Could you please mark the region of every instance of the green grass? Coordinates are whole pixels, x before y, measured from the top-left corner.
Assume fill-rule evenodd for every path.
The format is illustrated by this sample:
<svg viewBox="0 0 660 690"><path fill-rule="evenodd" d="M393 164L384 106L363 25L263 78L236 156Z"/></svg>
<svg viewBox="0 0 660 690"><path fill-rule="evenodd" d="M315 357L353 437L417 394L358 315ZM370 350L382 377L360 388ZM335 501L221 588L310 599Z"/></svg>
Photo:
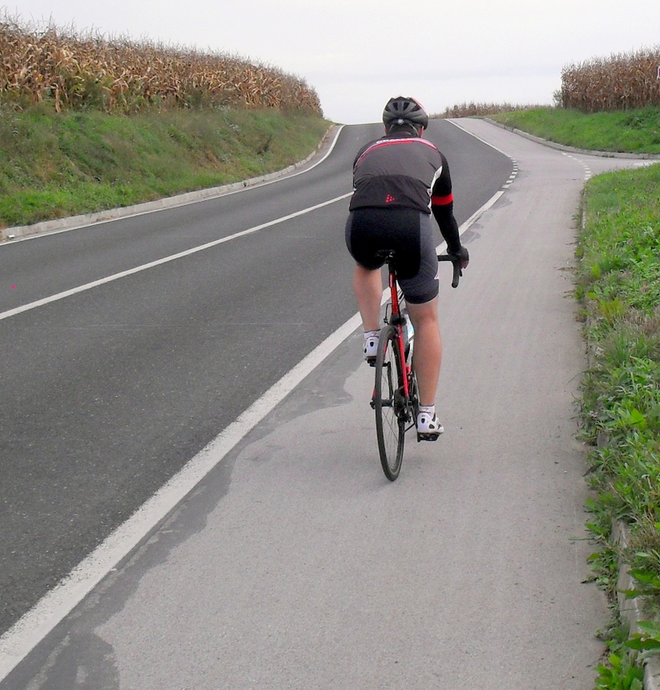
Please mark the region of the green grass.
<svg viewBox="0 0 660 690"><path fill-rule="evenodd" d="M657 611L660 604L660 252L660 164L645 168L602 175L591 179L585 188L584 203L585 222L578 239L577 295L585 318L585 335L590 353L590 366L583 379L581 401L584 437L590 447L591 469L587 477L595 493L588 506L592 514L590 529L602 548L593 558L597 578L611 591L616 579L607 575L606 561L611 565L613 553L632 567L631 573L637 580L639 590ZM598 688L641 688L632 663L640 646L629 648L633 644L655 644L654 640L632 640L619 646L610 658L610 664L599 666ZM632 531L631 546L623 552L609 540L614 520L624 520Z"/></svg>
<svg viewBox="0 0 660 690"><path fill-rule="evenodd" d="M638 593L644 594L647 617L658 617L660 604L660 163L649 167L595 176L585 187L583 201L584 223L578 234L576 292L585 325L584 332L591 361L583 378L581 399L582 435L590 450L588 480L594 491L587 507L591 514L588 526L599 549L591 558L595 581L608 593L617 621L616 588L619 562L630 565ZM552 108L543 108L490 115L498 122L576 148L617 152L660 154L660 108L650 108L634 111L588 114ZM611 650L608 659L598 666L597 688L612 690L642 690L642 672L639 653L656 653L660 648L660 627L650 622L648 632L631 637L603 633ZM630 546L624 551L611 540L612 525L618 520L626 522L631 532Z"/></svg>
<svg viewBox="0 0 660 690"><path fill-rule="evenodd" d="M643 153L660 154L660 108L648 107L643 109L626 111L586 114L579 111L556 108L542 108L501 113L489 116L494 120L509 127L516 128L546 139L577 148L613 152Z"/></svg>
<svg viewBox="0 0 660 690"><path fill-rule="evenodd" d="M660 521L660 254L660 164L643 169L606 174L593 178L587 185L584 198L586 223L579 235L577 293L585 313L585 331L592 359L583 387L586 436L593 444L594 479L611 516L624 518L633 525L646 526Z"/></svg>
<svg viewBox="0 0 660 690"><path fill-rule="evenodd" d="M180 193L242 180L281 169L308 156L319 143L330 123L318 117L288 114L275 110L252 111L217 110L153 112L136 116L110 115L96 111L56 113L44 107L20 112L0 107L0 227L29 224L44 220L124 206Z"/></svg>

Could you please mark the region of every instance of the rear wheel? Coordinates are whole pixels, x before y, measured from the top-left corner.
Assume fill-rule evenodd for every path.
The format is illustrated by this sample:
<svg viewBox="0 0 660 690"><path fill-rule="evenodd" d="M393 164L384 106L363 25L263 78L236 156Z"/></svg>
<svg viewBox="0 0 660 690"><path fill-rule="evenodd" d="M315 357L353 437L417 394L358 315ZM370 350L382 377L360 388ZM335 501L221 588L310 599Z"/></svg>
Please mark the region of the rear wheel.
<svg viewBox="0 0 660 690"><path fill-rule="evenodd" d="M406 426L407 405L404 395L404 370L396 337L396 328L390 325L383 328L380 333L375 369L376 378L375 382L374 403L377 437L380 458L383 470L387 478L392 481L398 477L402 463Z"/></svg>

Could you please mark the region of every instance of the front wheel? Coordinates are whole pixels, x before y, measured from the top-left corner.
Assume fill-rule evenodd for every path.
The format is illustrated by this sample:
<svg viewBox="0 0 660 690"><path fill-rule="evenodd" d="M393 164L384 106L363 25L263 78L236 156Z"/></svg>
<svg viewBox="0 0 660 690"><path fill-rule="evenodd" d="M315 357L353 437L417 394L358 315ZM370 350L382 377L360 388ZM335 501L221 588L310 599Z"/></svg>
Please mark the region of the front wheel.
<svg viewBox="0 0 660 690"><path fill-rule="evenodd" d="M375 381L374 404L377 438L381 464L386 477L392 482L398 477L402 463L406 428L407 402L404 396L404 369L394 326L387 325L380 332L375 369Z"/></svg>

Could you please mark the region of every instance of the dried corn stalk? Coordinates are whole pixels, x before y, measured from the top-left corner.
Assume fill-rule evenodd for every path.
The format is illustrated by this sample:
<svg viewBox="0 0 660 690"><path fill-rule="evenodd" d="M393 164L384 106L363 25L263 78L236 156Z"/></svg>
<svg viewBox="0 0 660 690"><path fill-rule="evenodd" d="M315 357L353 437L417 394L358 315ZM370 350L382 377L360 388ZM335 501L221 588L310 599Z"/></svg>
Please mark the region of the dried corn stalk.
<svg viewBox="0 0 660 690"><path fill-rule="evenodd" d="M98 35L81 36L50 25L41 30L24 26L6 15L0 18L0 98L7 101L37 103L50 98L58 111L64 108L99 108L109 111L135 112L146 106L175 107L219 107L274 108L322 114L317 93L301 79L274 68L252 63L238 57L222 54L204 54L197 51L123 38L108 40Z"/></svg>
<svg viewBox="0 0 660 690"><path fill-rule="evenodd" d="M568 65L562 70L562 84L560 94L560 102L563 107L575 109L585 112L593 112L630 109L648 106L660 106L660 81L658 73L660 66L660 47L630 53L614 54L607 58L596 58L581 63Z"/></svg>
<svg viewBox="0 0 660 690"><path fill-rule="evenodd" d="M442 115L442 117L448 118L475 117L491 115L505 112L543 108L547 108L547 105L514 105L507 103L475 103L472 102L455 105L446 109Z"/></svg>

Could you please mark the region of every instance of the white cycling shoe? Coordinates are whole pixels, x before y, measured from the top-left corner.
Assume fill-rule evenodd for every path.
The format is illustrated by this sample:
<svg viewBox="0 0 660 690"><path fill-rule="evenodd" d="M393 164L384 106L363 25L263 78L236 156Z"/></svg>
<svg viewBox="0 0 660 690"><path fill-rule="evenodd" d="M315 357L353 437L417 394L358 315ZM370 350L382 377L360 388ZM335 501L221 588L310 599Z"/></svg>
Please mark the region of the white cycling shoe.
<svg viewBox="0 0 660 690"><path fill-rule="evenodd" d="M417 417L417 441L436 441L445 430L439 421L435 412L431 413L425 412L420 412Z"/></svg>
<svg viewBox="0 0 660 690"><path fill-rule="evenodd" d="M369 332L364 334L364 347L363 345L364 358L371 366L375 365L377 355L379 338L379 331Z"/></svg>

